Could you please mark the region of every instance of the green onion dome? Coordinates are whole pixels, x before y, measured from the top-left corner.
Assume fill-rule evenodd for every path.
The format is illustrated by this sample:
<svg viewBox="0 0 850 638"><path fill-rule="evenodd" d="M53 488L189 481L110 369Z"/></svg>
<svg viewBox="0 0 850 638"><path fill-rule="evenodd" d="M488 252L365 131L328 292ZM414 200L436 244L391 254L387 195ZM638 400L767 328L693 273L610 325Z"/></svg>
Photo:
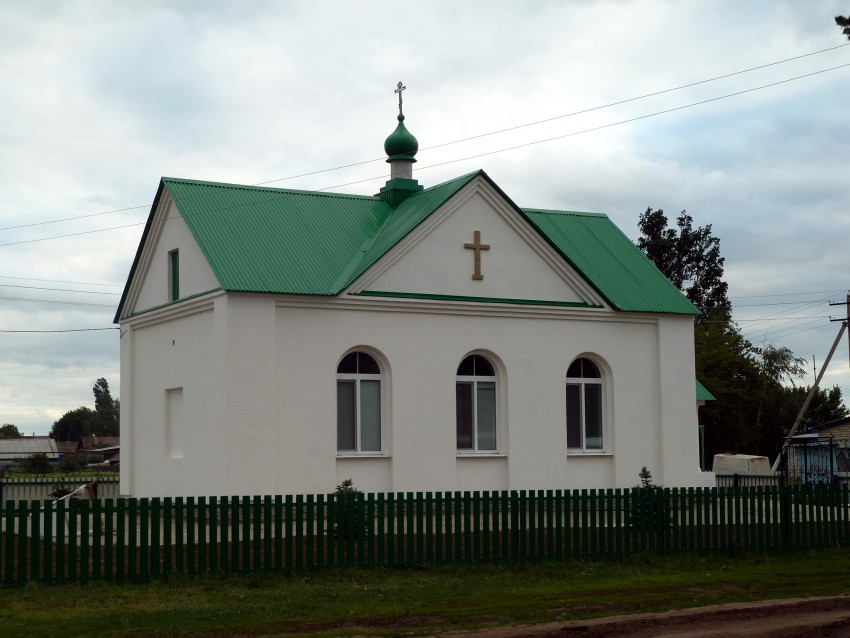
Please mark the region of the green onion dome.
<svg viewBox="0 0 850 638"><path fill-rule="evenodd" d="M407 130L403 122L405 118L404 114L399 114L397 118L399 122L395 130L385 141L384 148L389 160L398 159L403 159L415 161L414 157L418 150L418 142L414 136Z"/></svg>

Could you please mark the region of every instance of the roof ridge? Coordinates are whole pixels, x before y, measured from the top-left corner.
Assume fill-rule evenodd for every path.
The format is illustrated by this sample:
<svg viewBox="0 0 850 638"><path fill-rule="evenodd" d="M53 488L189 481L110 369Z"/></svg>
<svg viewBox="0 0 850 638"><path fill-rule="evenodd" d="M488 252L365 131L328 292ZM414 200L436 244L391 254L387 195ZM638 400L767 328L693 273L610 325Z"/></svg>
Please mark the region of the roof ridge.
<svg viewBox="0 0 850 638"><path fill-rule="evenodd" d="M585 211L574 211L550 209L522 207L521 211L528 213L552 214L563 215L573 215L593 217L603 217L608 218L608 215L604 213Z"/></svg>
<svg viewBox="0 0 850 638"><path fill-rule="evenodd" d="M327 192L312 190L282 188L257 185L251 185L181 178L170 177L162 176L162 181L166 183L172 182L190 185L207 186L238 190L245 190L265 192L271 191L280 193L343 198L373 200L379 199L371 195L361 195L349 193Z"/></svg>
<svg viewBox="0 0 850 638"><path fill-rule="evenodd" d="M446 180L438 184L433 185L428 187L417 193L413 196L418 196L424 193L428 192L437 188L445 186L453 182L471 178L484 173L483 169L478 169L454 178Z"/></svg>
<svg viewBox="0 0 850 638"><path fill-rule="evenodd" d="M418 192L409 197L397 207L391 210L369 241L364 243L359 254L359 259L355 260L346 271L336 282L337 292L341 291L350 285L372 265L382 258L384 254L400 242L421 223L443 205L461 188L480 175L486 175L482 168L459 177L448 180ZM410 228L363 269L363 264L369 255L372 248L381 238L388 225L392 222L398 213L404 214L403 207L421 197L434 191L439 188L445 187L457 182L463 182L452 194L443 199L440 203L433 207L429 213ZM354 277L350 276L354 273L358 274Z"/></svg>

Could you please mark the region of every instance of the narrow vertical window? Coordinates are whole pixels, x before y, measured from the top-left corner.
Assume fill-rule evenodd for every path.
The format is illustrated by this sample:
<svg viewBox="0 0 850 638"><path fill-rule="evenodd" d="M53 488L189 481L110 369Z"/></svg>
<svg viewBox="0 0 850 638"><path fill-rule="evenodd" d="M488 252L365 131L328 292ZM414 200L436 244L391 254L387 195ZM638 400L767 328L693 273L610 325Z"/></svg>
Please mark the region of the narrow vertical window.
<svg viewBox="0 0 850 638"><path fill-rule="evenodd" d="M179 275L179 250L174 250L168 253L169 257L168 280L169 278L169 301L176 301L180 298Z"/></svg>
<svg viewBox="0 0 850 638"><path fill-rule="evenodd" d="M567 372L566 393L567 445L569 449L598 451L603 449L603 383L598 366L587 358L579 358L572 362Z"/></svg>
<svg viewBox="0 0 850 638"><path fill-rule="evenodd" d="M337 367L337 430L338 452L380 452L382 448L381 419L381 371L374 358L364 352L352 352L345 356Z"/></svg>
<svg viewBox="0 0 850 638"><path fill-rule="evenodd" d="M457 371L456 390L456 431L457 449L461 451L497 451L497 420L496 377L492 364L481 355L470 355L462 361Z"/></svg>

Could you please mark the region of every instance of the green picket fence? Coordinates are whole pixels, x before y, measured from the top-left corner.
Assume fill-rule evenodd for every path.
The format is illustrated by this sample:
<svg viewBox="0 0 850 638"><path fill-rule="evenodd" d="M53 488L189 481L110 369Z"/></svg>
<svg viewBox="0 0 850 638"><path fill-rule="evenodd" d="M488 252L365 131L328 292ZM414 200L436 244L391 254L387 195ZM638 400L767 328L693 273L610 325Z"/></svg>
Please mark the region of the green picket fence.
<svg viewBox="0 0 850 638"><path fill-rule="evenodd" d="M177 576L219 573L284 573L344 566L381 566L579 559L584 560L618 559L640 552L683 554L772 551L846 545L850 539L849 486L797 486L782 487L712 488L371 494L82 500L6 503L0 524L0 582L11 587L33 581L56 583L93 581L144 582Z"/></svg>

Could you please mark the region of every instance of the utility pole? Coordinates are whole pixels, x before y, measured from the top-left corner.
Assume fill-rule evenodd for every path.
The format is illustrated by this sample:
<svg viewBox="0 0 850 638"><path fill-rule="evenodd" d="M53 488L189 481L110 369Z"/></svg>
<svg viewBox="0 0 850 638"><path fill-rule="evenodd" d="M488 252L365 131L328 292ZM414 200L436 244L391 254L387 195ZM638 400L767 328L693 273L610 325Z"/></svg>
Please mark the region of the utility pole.
<svg viewBox="0 0 850 638"><path fill-rule="evenodd" d="M778 456L773 464L772 469L775 473L778 467L783 454L789 445L807 410L811 401L818 390L819 384L844 333L850 323L850 291L848 291L845 302L830 302L830 306L837 306L842 305L846 306L846 313L844 317L838 318L829 317L831 322L841 322L842 324L838 334L821 368L820 372L817 376L791 429L785 440ZM850 339L848 339L848 346L850 347Z"/></svg>
<svg viewBox="0 0 850 638"><path fill-rule="evenodd" d="M837 306L844 305L846 308L846 312L845 317L839 318L834 318L830 317L830 322L843 322L844 327L850 327L850 290L848 290L845 301L843 302L830 302L830 306ZM848 338L848 356L850 356L850 338Z"/></svg>

